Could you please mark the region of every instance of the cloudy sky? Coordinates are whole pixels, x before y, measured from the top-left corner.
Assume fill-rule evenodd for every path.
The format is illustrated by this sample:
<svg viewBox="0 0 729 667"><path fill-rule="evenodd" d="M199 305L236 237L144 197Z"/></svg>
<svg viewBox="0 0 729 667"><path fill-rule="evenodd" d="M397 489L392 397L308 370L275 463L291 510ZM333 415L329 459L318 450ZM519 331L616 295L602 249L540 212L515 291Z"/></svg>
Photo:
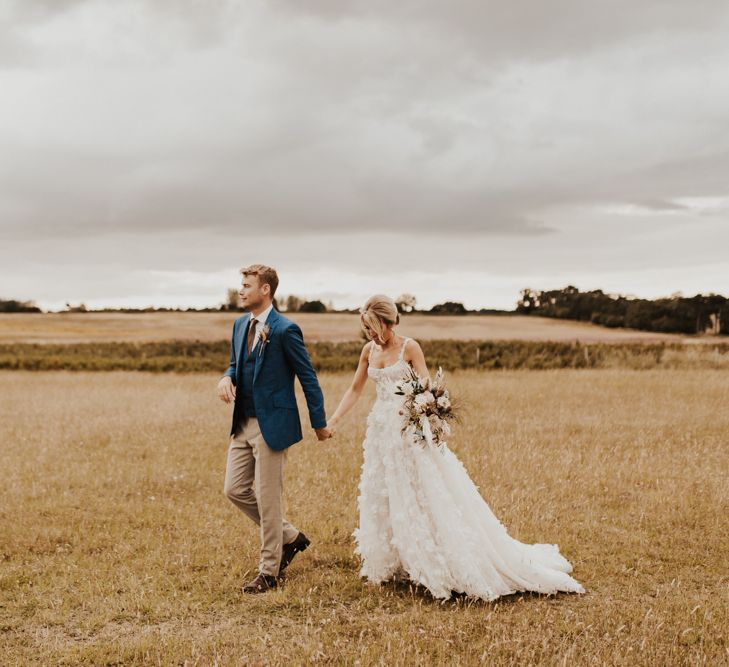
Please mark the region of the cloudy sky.
<svg viewBox="0 0 729 667"><path fill-rule="evenodd" d="M238 267L259 261L277 267L281 277L280 293L330 300L337 306L357 305L372 292L414 293L423 308L449 298L470 306L511 308L521 288L579 287L655 297L674 293L729 292L729 4L724 0L551 0L472 1L218 0L0 0L0 298L33 299L48 309L82 301L90 306L215 305L238 280Z"/></svg>

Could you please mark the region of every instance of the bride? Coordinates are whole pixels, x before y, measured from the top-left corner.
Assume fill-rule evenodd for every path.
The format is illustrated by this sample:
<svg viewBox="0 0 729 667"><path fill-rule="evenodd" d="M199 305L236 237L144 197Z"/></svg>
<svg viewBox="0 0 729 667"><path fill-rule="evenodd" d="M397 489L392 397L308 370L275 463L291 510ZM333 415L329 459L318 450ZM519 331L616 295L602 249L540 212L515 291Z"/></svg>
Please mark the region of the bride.
<svg viewBox="0 0 729 667"><path fill-rule="evenodd" d="M368 377L375 382L377 397L367 420L362 471L359 487L359 525L354 534L362 564L360 574L373 584L395 579L408 580L426 587L434 597L446 599L457 593L489 600L519 591L532 591L549 594L561 591L584 593L583 586L570 576L571 565L553 544L524 544L511 537L489 508L458 458L447 448L423 447L415 443L409 434L402 435L401 397L395 394L395 383L402 379L409 364L422 379L430 376L419 343L394 332L399 316L395 303L384 295L375 295L369 299L361 311L361 323L369 342L364 346L353 380L328 424L329 429L335 429L360 396Z"/></svg>

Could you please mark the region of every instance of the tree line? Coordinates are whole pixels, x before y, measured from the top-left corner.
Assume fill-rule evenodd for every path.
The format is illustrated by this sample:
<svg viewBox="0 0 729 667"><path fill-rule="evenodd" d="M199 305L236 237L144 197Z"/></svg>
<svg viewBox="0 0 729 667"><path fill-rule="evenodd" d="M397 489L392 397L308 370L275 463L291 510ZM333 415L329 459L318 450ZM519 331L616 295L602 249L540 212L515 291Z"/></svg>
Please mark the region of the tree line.
<svg viewBox="0 0 729 667"><path fill-rule="evenodd" d="M701 295L686 297L679 295L651 300L606 293L601 290L581 292L575 287L570 285L562 289L540 291L527 288L521 291L516 311L522 314L590 322L607 327L636 329L657 332L691 334L729 334L729 299L717 294Z"/></svg>
<svg viewBox="0 0 729 667"><path fill-rule="evenodd" d="M595 290L583 292L571 285L564 288L552 290L537 290L526 288L521 290L515 311L491 309L468 310L461 301L448 301L435 305L428 309L419 309L416 297L409 293L402 294L395 300L399 313L443 315L490 314L499 315L522 314L583 321L614 328L619 327L666 333L699 334L709 333L729 335L729 298L716 294L687 297L679 295L653 300L637 298ZM274 307L285 312L318 313L336 312L343 313L358 313L359 309L334 309L333 305L319 300L308 300L296 295L288 295L274 300ZM202 308L108 308L92 311L133 313L146 312L198 312L241 311L237 289L231 288L227 292L225 301L216 307ZM33 301L0 300L0 313L43 312ZM67 303L65 312L91 312L82 304L74 306Z"/></svg>
<svg viewBox="0 0 729 667"><path fill-rule="evenodd" d="M4 299L0 299L0 312L9 313L37 312L38 313L42 312L40 308L32 301L23 301L11 299L8 300Z"/></svg>
<svg viewBox="0 0 729 667"><path fill-rule="evenodd" d="M462 302L448 301L435 305L428 309L418 309L417 300L413 294L403 293L394 300L399 313L404 314L408 313L419 314L452 315L481 314L509 314L513 312L496 309L488 309L470 310L466 308ZM319 300L310 301L295 295L290 295L282 298L280 302L274 299L274 307L285 312L305 312L324 313L328 312L349 313L359 313L359 308L347 309L335 309L330 301L327 305ZM228 309L233 310L238 309L237 290L230 289L228 293Z"/></svg>

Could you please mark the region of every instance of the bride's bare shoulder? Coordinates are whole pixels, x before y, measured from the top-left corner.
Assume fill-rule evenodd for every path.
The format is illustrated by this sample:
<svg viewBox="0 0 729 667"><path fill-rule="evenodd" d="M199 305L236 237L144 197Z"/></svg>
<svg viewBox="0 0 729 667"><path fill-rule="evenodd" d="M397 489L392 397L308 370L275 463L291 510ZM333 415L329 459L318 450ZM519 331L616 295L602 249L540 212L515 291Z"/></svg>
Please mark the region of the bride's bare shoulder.
<svg viewBox="0 0 729 667"><path fill-rule="evenodd" d="M360 357L360 360L364 360L369 361L369 359L374 343L373 341L369 341L363 346Z"/></svg>
<svg viewBox="0 0 729 667"><path fill-rule="evenodd" d="M409 361L417 357L423 357L423 352L421 347L417 340L413 338L407 338L404 344L405 346L404 358Z"/></svg>

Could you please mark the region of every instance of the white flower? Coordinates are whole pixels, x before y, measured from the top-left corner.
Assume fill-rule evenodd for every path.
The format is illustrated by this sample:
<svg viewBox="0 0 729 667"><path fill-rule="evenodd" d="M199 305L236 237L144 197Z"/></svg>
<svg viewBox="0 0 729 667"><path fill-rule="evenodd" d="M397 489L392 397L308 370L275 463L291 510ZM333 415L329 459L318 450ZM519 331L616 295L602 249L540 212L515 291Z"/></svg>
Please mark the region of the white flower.
<svg viewBox="0 0 729 667"><path fill-rule="evenodd" d="M429 390L420 394L415 397L415 404L422 407L434 402L435 399L433 395Z"/></svg>
<svg viewBox="0 0 729 667"><path fill-rule="evenodd" d="M437 403L438 407L444 410L450 409L451 405L451 404L447 396L445 395L438 398Z"/></svg>
<svg viewBox="0 0 729 667"><path fill-rule="evenodd" d="M430 427L432 432L437 432L442 429L443 422L439 416L435 415L430 415L428 418Z"/></svg>

